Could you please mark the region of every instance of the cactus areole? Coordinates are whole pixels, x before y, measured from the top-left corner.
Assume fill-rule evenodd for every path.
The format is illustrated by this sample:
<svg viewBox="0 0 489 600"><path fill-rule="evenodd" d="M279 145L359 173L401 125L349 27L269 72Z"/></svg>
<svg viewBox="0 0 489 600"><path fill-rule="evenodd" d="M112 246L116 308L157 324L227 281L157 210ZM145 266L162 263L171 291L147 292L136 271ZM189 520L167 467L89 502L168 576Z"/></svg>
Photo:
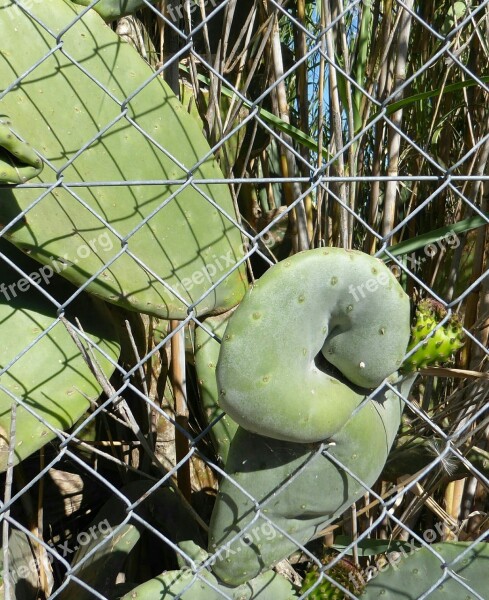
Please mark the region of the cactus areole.
<svg viewBox="0 0 489 600"><path fill-rule="evenodd" d="M212 515L209 534L209 551L216 553L213 572L228 585L238 585L266 570L310 540L327 524L339 516L371 487L380 475L400 424L403 404L416 375L401 379L397 372L403 361L410 334L410 310L409 299L389 269L380 261L363 253L335 248L321 248L300 253L272 267L247 294L230 318L224 334L216 371L220 405L240 426L231 443L225 469ZM391 386L379 387L387 377Z"/></svg>

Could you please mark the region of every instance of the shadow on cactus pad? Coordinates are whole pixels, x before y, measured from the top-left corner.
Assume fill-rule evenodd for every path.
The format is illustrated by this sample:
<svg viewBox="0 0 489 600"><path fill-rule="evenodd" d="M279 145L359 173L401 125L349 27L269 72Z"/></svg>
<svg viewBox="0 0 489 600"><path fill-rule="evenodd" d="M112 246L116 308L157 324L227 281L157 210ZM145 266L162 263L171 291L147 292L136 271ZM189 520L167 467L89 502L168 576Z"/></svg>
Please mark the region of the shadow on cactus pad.
<svg viewBox="0 0 489 600"><path fill-rule="evenodd" d="M57 316L58 306L70 299L78 290L53 272L48 270L23 254L5 240L0 239L0 335L2 342L0 349L0 471L6 470L11 445L13 445L13 464L17 464L50 441L57 437L57 433L73 426L102 392L102 387L93 374L64 324ZM106 377L110 377L118 360L120 349L118 334L107 305L98 299L82 293L68 303L64 317L73 324L79 320L88 340L82 340L85 346L90 345L93 357ZM47 297L25 278L25 273L53 298ZM7 259L21 269L21 274L8 264Z"/></svg>

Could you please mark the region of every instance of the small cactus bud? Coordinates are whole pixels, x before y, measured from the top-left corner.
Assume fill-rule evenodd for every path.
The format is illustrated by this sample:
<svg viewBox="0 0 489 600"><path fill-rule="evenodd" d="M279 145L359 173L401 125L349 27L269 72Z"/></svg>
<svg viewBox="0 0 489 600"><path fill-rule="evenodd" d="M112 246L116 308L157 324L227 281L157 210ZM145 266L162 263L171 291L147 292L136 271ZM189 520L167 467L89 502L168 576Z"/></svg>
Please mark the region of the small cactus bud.
<svg viewBox="0 0 489 600"><path fill-rule="evenodd" d="M432 365L443 364L459 349L463 346L463 333L462 326L457 315L452 315L448 321L441 326L438 324L447 316L447 311L438 301L426 299L420 302L416 309L415 320L410 341L407 352L411 351L415 346L422 345L403 363L402 371L409 372Z"/></svg>

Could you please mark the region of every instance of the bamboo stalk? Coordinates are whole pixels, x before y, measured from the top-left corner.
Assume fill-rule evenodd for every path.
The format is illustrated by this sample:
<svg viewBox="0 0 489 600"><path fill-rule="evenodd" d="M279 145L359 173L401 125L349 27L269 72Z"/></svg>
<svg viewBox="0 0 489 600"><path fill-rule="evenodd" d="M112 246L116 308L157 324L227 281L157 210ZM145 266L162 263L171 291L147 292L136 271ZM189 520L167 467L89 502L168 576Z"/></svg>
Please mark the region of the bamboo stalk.
<svg viewBox="0 0 489 600"><path fill-rule="evenodd" d="M290 124L289 110L285 83L283 79L284 71L280 34L278 23L278 18L275 12L271 42L274 76L276 83L274 89L277 101L279 117L286 123ZM301 201L295 206L294 211L290 213L295 236L293 234L294 249L296 252L309 248L309 243L307 225L307 218L304 205ZM280 144L280 160L282 175L286 178L293 176L295 172L295 161L290 151L284 146ZM296 198L300 196L301 192L299 185L293 183L287 182L283 184L286 201L288 206L292 205ZM282 138L287 145L292 146L292 141L290 137L282 132Z"/></svg>
<svg viewBox="0 0 489 600"><path fill-rule="evenodd" d="M334 8L329 1L324 4L327 31L326 32L326 43L328 59L331 61L329 70L330 108L331 121L334 138L335 149L339 154L334 168L338 177L343 177L345 173L343 156L342 151L344 145L343 141L342 120L341 116L342 112L339 95L337 75L336 70L331 64L335 62L335 56L333 35L333 31L331 26ZM343 248L348 248L350 238L348 212L343 208L339 207L340 223L340 243ZM347 206L347 200L346 187L344 182L339 182L338 187L338 194L343 204Z"/></svg>
<svg viewBox="0 0 489 600"><path fill-rule="evenodd" d="M324 116L324 105L325 65L325 55L326 53L324 33L321 37L320 48L320 59L318 89L318 115L317 119L318 135L318 147L317 168L321 169L323 164ZM318 247L325 243L324 238L327 237L327 226L323 226L323 220L327 225L327 210L324 210L325 214L323 218L324 190L323 186L317 186L317 222L316 226L317 232L316 238ZM321 13L320 20L321 30L324 31L325 27L325 11L324 7L326 0L322 0L321 7Z"/></svg>
<svg viewBox="0 0 489 600"><path fill-rule="evenodd" d="M439 367L427 367L420 370L420 375L429 375L437 377L457 378L482 379L489 379L489 373L471 370Z"/></svg>
<svg viewBox="0 0 489 600"><path fill-rule="evenodd" d="M303 131L309 131L309 98L307 76L308 62L304 59L307 53L306 38L304 30L296 27L294 31L295 58L298 63L296 70L296 92L299 118L298 127ZM307 233L309 241L313 239L313 211L311 195L309 193L304 199L304 205L307 224ZM303 176L307 177L309 173L310 155L310 151L305 145L301 145L299 151L305 162L298 163ZM306 0L297 0L297 21L306 27Z"/></svg>
<svg viewBox="0 0 489 600"><path fill-rule="evenodd" d="M461 512L466 479L460 479L450 482L447 486L445 494L445 505L447 514L452 518L454 522L458 523ZM446 525L445 530L445 537L448 541L456 539L452 528Z"/></svg>
<svg viewBox="0 0 489 600"><path fill-rule="evenodd" d="M175 421L184 431L188 430L188 409L186 399L185 353L185 347L184 328L177 329L181 322L172 320L171 327L174 333L171 339L171 362L170 369L175 401ZM179 466L177 473L178 486L185 498L190 502L191 496L190 459L187 459L183 464ZM189 452L189 444L188 439L179 428L175 428L175 438L176 460L177 463L185 459Z"/></svg>
<svg viewBox="0 0 489 600"><path fill-rule="evenodd" d="M14 469L16 438L17 403L13 401L10 413L10 424L9 449L6 473L6 479L4 489L4 504L10 503L12 495L12 489ZM9 523L8 518L10 515L10 508L3 512L2 532L3 546L3 576L4 596L5 600L15 600L11 584L11 576L9 568L10 560L9 546L8 542L9 536Z"/></svg>
<svg viewBox="0 0 489 600"><path fill-rule="evenodd" d="M412 19L411 15L407 10L403 9L399 25L398 44L397 42L394 81L395 90L403 84L406 78L406 68ZM387 236L394 227L397 207L397 181L388 180L386 184L383 215L382 236ZM387 174L393 177L398 175L400 154L401 136L395 129L390 127L388 137L388 165ZM391 120L397 127L401 127L403 110L401 108L392 115ZM405 6L412 10L414 0L405 0ZM399 100L403 97L404 92L403 92L395 99Z"/></svg>

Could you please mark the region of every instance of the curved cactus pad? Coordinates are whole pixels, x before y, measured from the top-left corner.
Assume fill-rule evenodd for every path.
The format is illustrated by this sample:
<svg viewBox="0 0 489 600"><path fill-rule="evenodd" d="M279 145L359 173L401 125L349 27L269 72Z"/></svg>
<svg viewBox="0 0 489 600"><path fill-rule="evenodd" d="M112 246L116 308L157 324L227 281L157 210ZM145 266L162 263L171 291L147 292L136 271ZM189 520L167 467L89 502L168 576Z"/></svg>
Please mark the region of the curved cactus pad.
<svg viewBox="0 0 489 600"><path fill-rule="evenodd" d="M241 235L233 221L236 212L226 183L205 183L224 178L195 120L183 108L164 81L148 65L133 48L119 38L93 10L79 17L85 9L65 0L30 3L28 14L8 0L0 0L0 23L2 87L13 86L0 102L0 112L10 115L17 134L39 152L45 163L43 174L30 183L59 183L51 190L17 188L1 191L0 219L8 239L40 262L50 263L53 257L64 265L63 276L78 286L95 277L86 287L89 292L127 308L165 318L185 318L190 304L198 315L222 312L237 304L246 290L245 266L234 268L243 255ZM24 210L28 211L12 228L7 225ZM30 40L19 53L19 39ZM208 291L223 277L216 289Z"/></svg>
<svg viewBox="0 0 489 600"><path fill-rule="evenodd" d="M213 572L228 585L237 585L267 569L296 550L298 543L305 544L328 523L339 516L368 490L380 475L400 423L403 402L395 392L388 390L365 403L340 431L324 444L299 444L263 437L240 428L232 441L225 470L228 476L222 479L211 520L209 535L209 551L216 553ZM396 388L404 398L408 394L415 375L396 383Z"/></svg>
<svg viewBox="0 0 489 600"><path fill-rule="evenodd" d="M10 122L6 121L0 121L0 183L6 183L21 184L38 175L42 170L42 162L33 150L29 145L21 141L15 136L10 128Z"/></svg>
<svg viewBox="0 0 489 600"><path fill-rule="evenodd" d="M14 464L18 463L56 437L57 431L69 429L87 410L98 397L102 390L63 323L57 317L57 306L35 288L27 279L8 264L3 257L6 257L46 290L59 304L67 300L78 290L49 270L25 256L5 240L0 240L0 335L2 342L0 349L0 471L6 470L10 446L14 444ZM69 303L65 316L72 324L77 317L89 339L94 343L93 356L106 376L110 376L118 359L120 349L116 329L107 306L99 300L83 294ZM11 418L14 403L16 407L15 423ZM11 429L15 429L15 442L11 435Z"/></svg>
<svg viewBox="0 0 489 600"><path fill-rule="evenodd" d="M432 589L426 597L430 600L474 600L478 598L487 598L489 587L489 543L482 543L454 542L452 543L439 543L426 547L416 549L413 553L393 564L393 566L377 573L367 586L361 600L416 600Z"/></svg>
<svg viewBox="0 0 489 600"><path fill-rule="evenodd" d="M217 369L220 406L243 428L261 435L294 442L316 442L328 438L342 427L365 395L352 390L352 385L373 389L401 366L409 339L410 325L409 299L391 272L381 261L358 251L347 251L337 248L321 248L300 253L271 267L249 291L230 319L222 343ZM331 367L330 373L316 364L321 353Z"/></svg>
<svg viewBox="0 0 489 600"><path fill-rule="evenodd" d="M412 328L411 338L407 352L411 350L422 341L422 345L403 363L402 369L405 373L432 365L438 365L450 359L452 355L464 345L463 338L463 328L458 316L453 313L444 324L440 325L441 321L447 316L447 310L438 302L431 299L423 299L416 308L415 322ZM433 331L433 335L426 337Z"/></svg>

